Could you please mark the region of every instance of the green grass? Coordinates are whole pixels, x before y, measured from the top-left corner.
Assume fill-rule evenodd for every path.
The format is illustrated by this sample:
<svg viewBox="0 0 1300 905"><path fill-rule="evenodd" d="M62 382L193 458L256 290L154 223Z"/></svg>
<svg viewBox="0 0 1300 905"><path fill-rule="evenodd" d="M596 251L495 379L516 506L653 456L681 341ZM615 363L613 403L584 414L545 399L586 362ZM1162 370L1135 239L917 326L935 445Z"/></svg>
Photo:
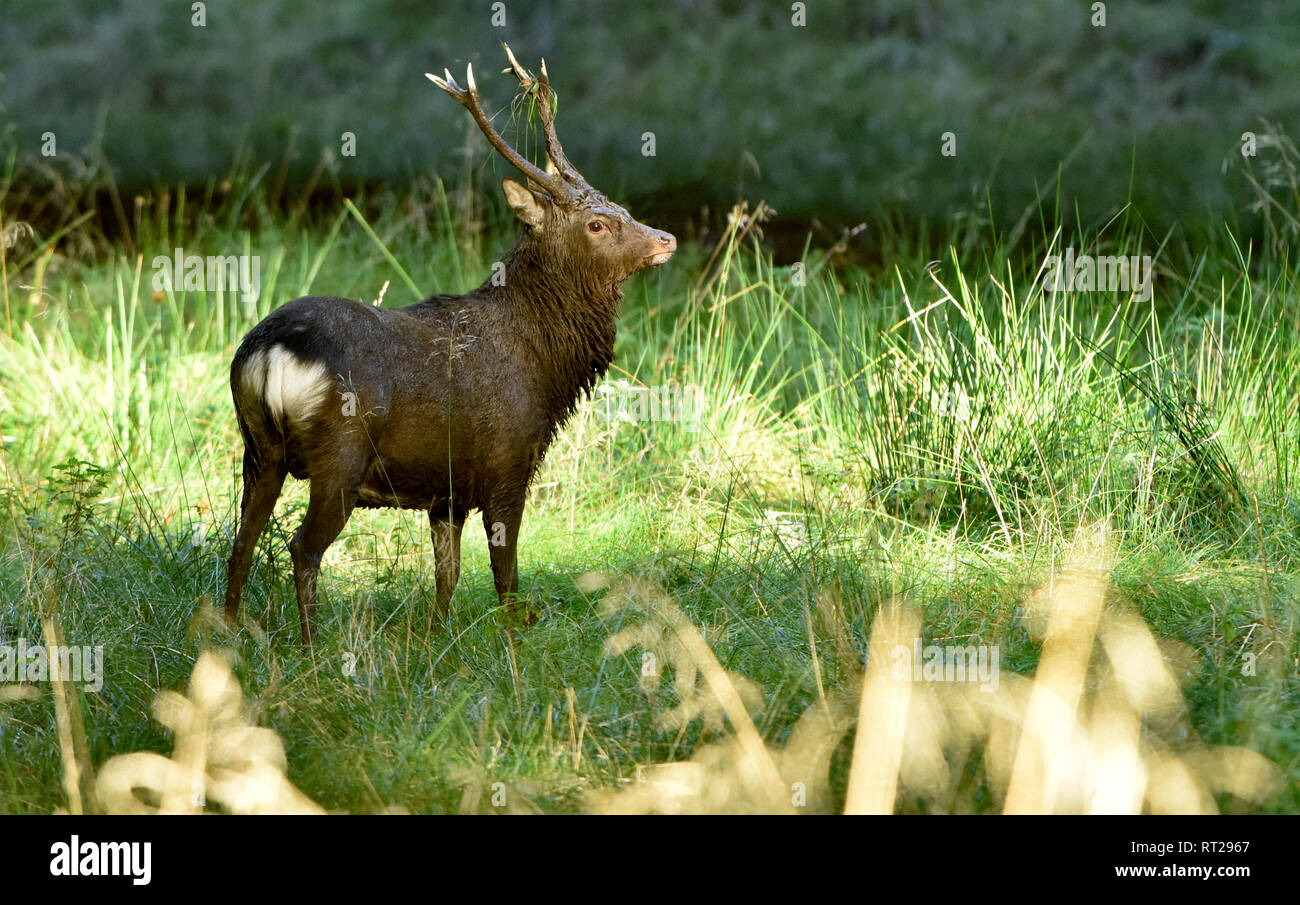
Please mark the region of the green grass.
<svg viewBox="0 0 1300 905"><path fill-rule="evenodd" d="M712 249L685 246L669 266L629 283L611 380L704 386L707 403L698 432L672 422L608 423L583 409L561 433L530 496L521 543L522 586L545 618L510 641L499 625L483 536L472 521L449 633L433 633L433 576L426 520L411 513L359 512L325 559L318 649L302 653L286 546L306 502L300 483L282 499L247 587L245 627L232 636L205 609L220 599L238 495L239 443L225 381L235 342L270 308L305 292L344 295L402 305L422 294L476 286L515 231L470 191L448 194L439 182L317 209L288 196L277 201L240 174L212 193L163 191L124 205L129 234L106 237L91 219L58 236L11 235L0 346L0 640L41 638L40 601L53 588L68 643L105 645L104 689L81 695L92 761L171 744L150 713L157 691L183 688L202 646L230 647L253 717L285 740L291 781L324 807L362 813L397 804L418 812L485 809L490 783L502 782L544 812L579 810L583 794L632 777L640 766L687 757L714 734L697 721L668 732L655 719L676 704L671 692L641 690L641 653L609 654L604 642L625 625L574 581L592 571L646 576L664 587L704 635L724 667L757 683L765 697L755 725L767 740L780 743L818 694L857 677L872 617L882 602L904 599L923 610L928 641L1000 644L1003 669L1032 673L1040 650L1019 616L1027 594L1052 576L1077 528L1104 520L1118 548L1108 607L1136 610L1184 670L1189 726L1209 745L1247 745L1277 762L1288 781L1265 809L1300 811L1300 684L1295 649L1300 602L1300 410L1300 271L1284 249L1242 250L1227 231L1178 245L1148 234L1134 209L1088 226L1043 209L1017 237L971 243L954 227L942 261L928 262L923 240L887 234L888 268L856 270L810 247L800 282L749 237L726 242L702 280ZM0 812L47 812L66 805L52 697L0 701ZM1142 303L1121 292L1043 292L1042 256L1068 245L1093 253L1158 255L1154 299ZM227 294L152 290L150 261L178 246L193 254L259 254L263 295L252 307ZM843 805L846 746L832 769L834 806ZM910 802L901 809L947 809L951 802ZM987 795L972 794L968 808L991 809ZM846 628L824 614L836 600Z"/></svg>

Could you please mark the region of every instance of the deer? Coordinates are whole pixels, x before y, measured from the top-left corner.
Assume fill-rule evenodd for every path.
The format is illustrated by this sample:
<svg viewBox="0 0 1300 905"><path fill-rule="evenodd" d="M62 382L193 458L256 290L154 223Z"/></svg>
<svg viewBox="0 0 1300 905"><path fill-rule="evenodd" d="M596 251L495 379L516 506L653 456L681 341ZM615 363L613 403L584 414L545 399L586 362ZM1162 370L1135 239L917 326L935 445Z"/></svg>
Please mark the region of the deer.
<svg viewBox="0 0 1300 905"><path fill-rule="evenodd" d="M541 169L502 138L482 105L470 63L462 88L448 71L426 76L467 110L492 147L525 179L502 179L505 201L523 229L485 283L464 294L439 294L405 307L388 308L335 297L306 296L283 304L249 331L232 357L230 383L243 448L241 512L227 565L225 616L235 626L253 555L288 476L310 482L306 515L289 543L303 646L310 651L316 638L317 583L323 556L358 507L421 510L428 514L434 558L437 626L448 625L451 599L460 577L461 535L468 514L481 511L496 594L504 612L528 622L519 594L518 539L528 488L556 434L611 366L623 285L635 273L667 263L678 245L672 234L646 226L589 184L567 158L555 131L553 96L544 59L534 77L505 45L506 58L524 97L535 101L548 163Z"/></svg>

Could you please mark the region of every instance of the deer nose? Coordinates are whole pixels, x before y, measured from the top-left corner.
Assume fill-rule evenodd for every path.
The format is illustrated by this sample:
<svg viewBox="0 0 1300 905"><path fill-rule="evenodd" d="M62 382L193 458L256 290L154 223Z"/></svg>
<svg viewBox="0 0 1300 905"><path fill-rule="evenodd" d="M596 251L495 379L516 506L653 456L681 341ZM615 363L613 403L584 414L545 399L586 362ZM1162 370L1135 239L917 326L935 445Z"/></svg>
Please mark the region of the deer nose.
<svg viewBox="0 0 1300 905"><path fill-rule="evenodd" d="M668 251L675 251L677 246L677 242L675 238L672 234L664 232L658 232L656 237L660 244Z"/></svg>

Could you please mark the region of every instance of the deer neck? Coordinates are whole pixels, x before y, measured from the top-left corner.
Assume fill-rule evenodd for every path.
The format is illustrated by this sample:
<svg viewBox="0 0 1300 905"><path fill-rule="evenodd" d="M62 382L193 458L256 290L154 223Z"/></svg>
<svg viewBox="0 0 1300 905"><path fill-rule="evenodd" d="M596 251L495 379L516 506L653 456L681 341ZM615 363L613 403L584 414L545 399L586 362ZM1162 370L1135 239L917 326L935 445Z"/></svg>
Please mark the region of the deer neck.
<svg viewBox="0 0 1300 905"><path fill-rule="evenodd" d="M581 395L591 389L607 370L613 358L616 329L615 319L622 296L621 284L603 280L593 274L593 269L576 261L559 259L542 250L525 235L504 256L504 285L493 286L490 279L484 287L510 310L526 343L540 360L541 372L548 375L546 390L557 410L570 414Z"/></svg>

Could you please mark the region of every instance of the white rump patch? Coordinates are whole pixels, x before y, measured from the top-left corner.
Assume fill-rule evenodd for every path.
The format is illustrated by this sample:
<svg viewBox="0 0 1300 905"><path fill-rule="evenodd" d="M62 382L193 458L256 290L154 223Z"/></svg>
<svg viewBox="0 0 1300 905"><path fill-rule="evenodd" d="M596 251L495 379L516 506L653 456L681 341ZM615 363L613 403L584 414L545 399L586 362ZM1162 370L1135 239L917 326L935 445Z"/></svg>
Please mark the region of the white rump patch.
<svg viewBox="0 0 1300 905"><path fill-rule="evenodd" d="M241 382L246 391L263 399L278 425L302 423L320 407L332 388L332 381L323 362L304 363L282 346L275 345L267 349L259 349L250 356L241 371Z"/></svg>

